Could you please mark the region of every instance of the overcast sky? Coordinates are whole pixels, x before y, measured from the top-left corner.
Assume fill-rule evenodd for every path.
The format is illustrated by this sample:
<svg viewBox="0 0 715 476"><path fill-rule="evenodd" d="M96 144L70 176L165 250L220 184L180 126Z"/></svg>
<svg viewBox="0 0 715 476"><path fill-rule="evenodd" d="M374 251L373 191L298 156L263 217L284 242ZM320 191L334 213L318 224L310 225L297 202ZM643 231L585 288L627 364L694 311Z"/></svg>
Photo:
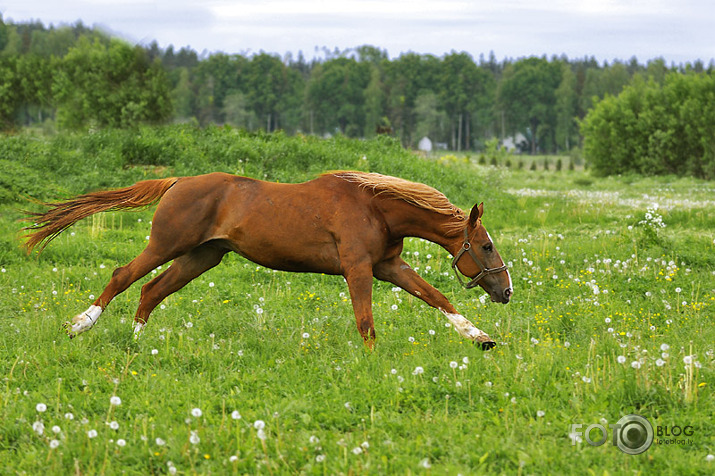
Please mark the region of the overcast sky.
<svg viewBox="0 0 715 476"><path fill-rule="evenodd" d="M628 60L635 55L641 63L657 57L678 64L702 59L706 64L715 58L715 0L309 0L153 0L1 0L0 10L5 20L21 22L33 19L57 26L81 21L88 26L99 26L134 43L149 44L155 39L162 48L172 45L177 49L187 45L198 52L253 53L262 51L281 54L303 52L307 58L323 55L316 48L343 49L369 44L386 50L393 59L403 52L429 53L440 56L453 50L469 52L476 59L493 51L498 59L565 54L571 59L594 55L599 61Z"/></svg>

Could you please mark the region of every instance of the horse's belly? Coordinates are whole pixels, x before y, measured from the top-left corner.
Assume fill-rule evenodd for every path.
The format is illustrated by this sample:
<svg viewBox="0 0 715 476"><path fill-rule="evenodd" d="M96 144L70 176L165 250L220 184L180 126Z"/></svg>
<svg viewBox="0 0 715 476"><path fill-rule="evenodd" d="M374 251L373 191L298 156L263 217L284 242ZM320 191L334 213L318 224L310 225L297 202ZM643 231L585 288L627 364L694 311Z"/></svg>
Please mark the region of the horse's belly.
<svg viewBox="0 0 715 476"><path fill-rule="evenodd" d="M328 274L342 274L342 267L335 243L331 241L322 242L294 239L287 241L275 241L267 240L255 242L239 241L234 242L234 251L249 260L262 266L282 271L323 273Z"/></svg>

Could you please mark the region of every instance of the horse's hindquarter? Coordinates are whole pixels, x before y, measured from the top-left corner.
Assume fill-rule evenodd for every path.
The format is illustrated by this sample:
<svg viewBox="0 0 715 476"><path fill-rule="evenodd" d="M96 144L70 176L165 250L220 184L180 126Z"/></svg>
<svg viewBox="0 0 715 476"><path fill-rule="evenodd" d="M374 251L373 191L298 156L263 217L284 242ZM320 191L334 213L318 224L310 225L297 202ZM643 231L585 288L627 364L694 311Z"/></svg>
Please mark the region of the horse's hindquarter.
<svg viewBox="0 0 715 476"><path fill-rule="evenodd" d="M235 251L250 260L267 267L286 271L317 272L329 274L343 274L346 265L345 261L354 259L361 254L368 257L384 244L384 237L381 231L382 225L362 193L353 185L331 176L325 176L315 180L300 184L278 184L267 182L254 182L251 186L233 187L219 210L224 238L229 242Z"/></svg>

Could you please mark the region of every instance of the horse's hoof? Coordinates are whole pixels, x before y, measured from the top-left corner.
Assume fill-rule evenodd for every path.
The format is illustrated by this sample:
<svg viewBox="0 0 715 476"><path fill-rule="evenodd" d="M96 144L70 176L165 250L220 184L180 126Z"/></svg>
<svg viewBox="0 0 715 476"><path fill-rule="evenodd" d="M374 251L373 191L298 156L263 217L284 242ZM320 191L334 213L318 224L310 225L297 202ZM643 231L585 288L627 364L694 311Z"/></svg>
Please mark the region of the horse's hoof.
<svg viewBox="0 0 715 476"><path fill-rule="evenodd" d="M77 334L72 331L72 324L69 322L65 322L61 327L63 331L67 334L70 339L72 339L77 336L75 335Z"/></svg>
<svg viewBox="0 0 715 476"><path fill-rule="evenodd" d="M481 348L481 350L487 351L491 349L496 346L496 343L487 337L483 337L484 341L479 339L475 340L475 344Z"/></svg>

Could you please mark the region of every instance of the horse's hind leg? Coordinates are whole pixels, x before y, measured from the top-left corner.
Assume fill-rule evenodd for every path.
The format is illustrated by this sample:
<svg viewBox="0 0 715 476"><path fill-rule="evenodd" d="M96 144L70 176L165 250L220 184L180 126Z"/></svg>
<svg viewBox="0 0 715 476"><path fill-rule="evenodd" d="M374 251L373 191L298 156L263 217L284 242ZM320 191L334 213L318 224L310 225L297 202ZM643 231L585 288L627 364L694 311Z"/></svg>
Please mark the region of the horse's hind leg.
<svg viewBox="0 0 715 476"><path fill-rule="evenodd" d="M115 269L110 281L102 293L86 311L74 317L72 323L66 322L64 327L70 338L91 328L97 321L103 311L113 298L125 290L133 283L147 274L153 269L173 258L170 254L154 252L154 247L149 246L127 265Z"/></svg>
<svg viewBox="0 0 715 476"><path fill-rule="evenodd" d="M137 339L146 324L153 309L164 299L169 295L175 292L206 271L219 264L224 256L229 250L213 242L209 242L199 246L185 254L175 259L168 269L142 287L140 303L136 313L134 328L134 334Z"/></svg>

